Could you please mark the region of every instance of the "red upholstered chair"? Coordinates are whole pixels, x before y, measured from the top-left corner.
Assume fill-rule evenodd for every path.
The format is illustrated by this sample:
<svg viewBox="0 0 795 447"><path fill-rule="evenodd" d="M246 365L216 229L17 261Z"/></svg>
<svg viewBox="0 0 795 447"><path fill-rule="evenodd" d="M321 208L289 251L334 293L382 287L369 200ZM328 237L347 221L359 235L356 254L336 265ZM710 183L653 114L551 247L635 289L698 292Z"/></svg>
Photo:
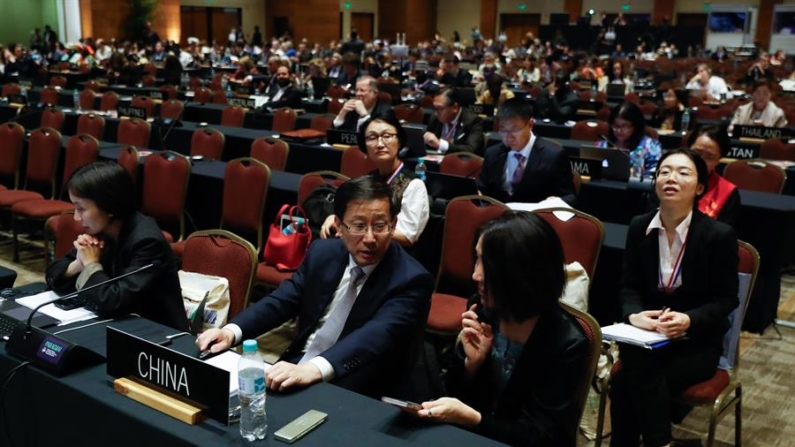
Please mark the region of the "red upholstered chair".
<svg viewBox="0 0 795 447"><path fill-rule="evenodd" d="M482 196L463 196L452 199L446 208L442 246L442 251L435 291L432 296L430 311L426 328L430 332L454 337L461 329L461 315L466 309L467 298L474 290L471 278L474 267L473 247L475 246L475 233L482 224L499 216L509 209L504 204L491 198Z"/></svg>
<svg viewBox="0 0 795 447"><path fill-rule="evenodd" d="M593 142L600 140L600 136L607 136L609 126L607 122L599 121L587 121L579 121L572 127L571 134L571 139L573 140Z"/></svg>
<svg viewBox="0 0 795 447"><path fill-rule="evenodd" d="M95 80L90 80L85 83L85 88L86 90L90 90L95 92L100 92L100 84Z"/></svg>
<svg viewBox="0 0 795 447"><path fill-rule="evenodd" d="M294 130L297 118L297 114L295 110L286 107L278 109L274 112L272 130L278 132L285 132Z"/></svg>
<svg viewBox="0 0 795 447"><path fill-rule="evenodd" d="M349 178L353 178L369 174L376 170L376 165L369 159L365 155L358 146L349 146L343 153L340 168L340 173Z"/></svg>
<svg viewBox="0 0 795 447"><path fill-rule="evenodd" d="M246 110L241 107L236 105L231 105L233 106L228 106L223 109L221 117L221 126L238 127L243 127L246 111Z"/></svg>
<svg viewBox="0 0 795 447"><path fill-rule="evenodd" d="M150 62L151 63L146 63L143 68L144 72L149 75L154 76L156 76L157 72L157 67L155 64Z"/></svg>
<svg viewBox="0 0 795 447"><path fill-rule="evenodd" d="M65 119L65 115L62 111L51 108L47 108L43 110L40 122L40 127L45 128L50 128L58 131L62 131Z"/></svg>
<svg viewBox="0 0 795 447"><path fill-rule="evenodd" d="M272 170L284 171L286 166L287 159L289 155L289 146L284 140L265 137L261 138L257 138L252 144L250 151L251 157L264 163Z"/></svg>
<svg viewBox="0 0 795 447"><path fill-rule="evenodd" d="M392 95L386 92L382 91L381 90L378 94L378 100L383 103L386 104L392 104Z"/></svg>
<svg viewBox="0 0 795 447"><path fill-rule="evenodd" d="M598 121L609 122L610 114L611 112L609 108L605 106L602 106L597 112L597 119Z"/></svg>
<svg viewBox="0 0 795 447"><path fill-rule="evenodd" d="M52 87L48 86L49 87L44 87L41 91L40 98L40 102L44 104L49 104L54 106L58 104L58 90Z"/></svg>
<svg viewBox="0 0 795 447"><path fill-rule="evenodd" d="M73 173L80 168L97 160L99 152L99 143L97 139L89 135L77 135L70 138L66 146L66 152L60 192L61 200L47 199L41 196L37 199L25 200L14 204L10 209L12 217L12 223L14 243L14 260L18 263L18 220L35 220L43 222L49 218L60 214L65 211L74 209L73 204L69 201L66 186Z"/></svg>
<svg viewBox="0 0 795 447"><path fill-rule="evenodd" d="M142 213L155 219L169 242L182 240L184 236L184 210L191 170L191 163L187 157L172 151L163 151L153 153L147 157L144 163L143 178Z"/></svg>
<svg viewBox="0 0 795 447"><path fill-rule="evenodd" d="M55 75L57 76L52 76L49 81L49 85L55 87L55 86L60 87L65 87L68 81L66 77L59 75Z"/></svg>
<svg viewBox="0 0 795 447"><path fill-rule="evenodd" d="M118 94L112 91L107 91L102 94L102 98L100 104L100 111L110 111L117 110L119 101L119 97Z"/></svg>
<svg viewBox="0 0 795 447"><path fill-rule="evenodd" d="M81 109L86 110L94 110L95 106L96 92L90 89L86 89L81 91L79 95L79 101Z"/></svg>
<svg viewBox="0 0 795 447"><path fill-rule="evenodd" d="M156 85L156 79L154 75L144 74L141 79L141 83L146 87L151 87Z"/></svg>
<svg viewBox="0 0 795 447"><path fill-rule="evenodd" d="M2 96L7 98L10 95L19 95L21 92L21 87L19 84L13 83L8 83L3 85L2 90Z"/></svg>
<svg viewBox="0 0 795 447"><path fill-rule="evenodd" d="M420 98L419 103L420 107L424 109L432 109L433 107L433 100L434 96L432 95L425 95Z"/></svg>
<svg viewBox="0 0 795 447"><path fill-rule="evenodd" d="M483 165L484 159L478 155L468 152L456 152L445 155L440 164L439 169L442 174L455 175L463 177L469 177L477 179Z"/></svg>
<svg viewBox="0 0 795 447"><path fill-rule="evenodd" d="M170 85L164 85L159 88L159 90L163 95L163 100L165 101L178 99L178 90L176 86Z"/></svg>
<svg viewBox="0 0 795 447"><path fill-rule="evenodd" d="M639 94L636 92L627 92L625 96L625 102L629 102L634 103L638 105L641 105L640 98Z"/></svg>
<svg viewBox="0 0 795 447"><path fill-rule="evenodd" d="M18 187L19 177L19 165L25 137L25 131L24 127L17 123L12 123L8 123L0 124L0 180L2 183L0 190L4 190L9 187L15 189Z"/></svg>
<svg viewBox="0 0 795 447"><path fill-rule="evenodd" d="M53 251L52 256L49 255L50 251L50 237L44 237L45 243L46 263L48 266L51 260L63 258L67 254L74 248L73 243L79 235L85 232L82 223L75 220L74 215L74 210L70 210L54 216L50 217L45 224L45 228L52 231L54 238Z"/></svg>
<svg viewBox="0 0 795 447"><path fill-rule="evenodd" d="M144 108L146 113L146 118L150 118L154 116L154 112L155 106L154 100L147 96L137 96L132 99L130 106Z"/></svg>
<svg viewBox="0 0 795 447"><path fill-rule="evenodd" d="M132 178L134 183L137 184L138 179L139 163L140 157L137 149L133 146L126 146L120 153L117 162L129 173Z"/></svg>
<svg viewBox="0 0 795 447"><path fill-rule="evenodd" d="M93 113L89 113L87 114L83 114L78 118L77 127L77 134L86 134L90 135L98 140L102 140L104 135L105 122L104 118Z"/></svg>
<svg viewBox="0 0 795 447"><path fill-rule="evenodd" d="M212 102L213 92L208 88L204 87L200 87L194 90L194 101L198 103L203 104Z"/></svg>
<svg viewBox="0 0 795 447"><path fill-rule="evenodd" d="M203 86L203 80L199 77L195 76L190 76L188 85L190 89L195 91L197 89Z"/></svg>
<svg viewBox="0 0 795 447"><path fill-rule="evenodd" d="M191 139L190 156L202 156L209 159L216 160L222 160L225 141L225 136L220 132L211 128L202 128L194 131Z"/></svg>
<svg viewBox="0 0 795 447"><path fill-rule="evenodd" d="M160 114L161 118L168 119L176 120L180 118L184 109L184 103L180 101L175 99L171 99L163 102L160 109Z"/></svg>
<svg viewBox="0 0 795 447"><path fill-rule="evenodd" d="M143 148L148 147L151 130L151 125L146 121L136 118L131 118L129 119L121 119L119 123L117 135L117 142L121 144L130 145Z"/></svg>
<svg viewBox="0 0 795 447"><path fill-rule="evenodd" d="M338 115L340 111L344 105L344 101L340 100L336 98L332 98L332 99L328 104L327 109L327 113L334 116Z"/></svg>
<svg viewBox="0 0 795 447"><path fill-rule="evenodd" d="M416 105L412 104L401 104L394 107L395 114L398 119L403 122L418 124L423 124L424 116L424 112L422 108Z"/></svg>
<svg viewBox="0 0 795 447"><path fill-rule="evenodd" d="M786 173L782 168L766 162L760 159L752 160L738 160L727 165L724 170L724 177L729 181L735 184L739 189L780 194L786 181Z"/></svg>
<svg viewBox="0 0 795 447"><path fill-rule="evenodd" d="M217 104L227 104L227 99L226 92L220 89L216 89L212 91L212 103Z"/></svg>
<svg viewBox="0 0 795 447"><path fill-rule="evenodd" d="M303 175L299 184L298 197L298 203L302 205L310 193L321 186L328 185L337 187L349 179L348 178L336 172L330 171L318 171ZM293 272L283 272L276 269L275 267L264 262L259 262L257 266L256 277L257 283L273 288L278 287L283 280L291 277Z"/></svg>
<svg viewBox="0 0 795 447"><path fill-rule="evenodd" d="M760 148L760 158L770 160L780 160L795 161L795 144L789 144L780 139L775 138L766 140L763 142Z"/></svg>
<svg viewBox="0 0 795 447"><path fill-rule="evenodd" d="M8 210L17 203L27 200L41 199L43 196L42 192L46 193L49 198L55 198L56 182L55 178L61 151L61 135L58 131L48 128L39 128L32 131L28 144L26 173L25 178L25 183L22 189L0 191L0 208Z"/></svg>
<svg viewBox="0 0 795 447"><path fill-rule="evenodd" d="M249 242L230 232L223 230L207 230L193 233L187 240L182 261L182 270L223 277L229 281L230 304L228 319L232 318L246 308L248 304L257 262L257 255L255 249Z"/></svg>
<svg viewBox="0 0 795 447"><path fill-rule="evenodd" d="M568 208L551 208L547 209L536 210L535 213L548 222L555 230L560 239L563 246L565 261L567 263L579 262L587 272L591 281L593 281L600 250L604 239L604 226L597 218L577 210ZM569 219L565 221L555 215L558 213L570 213L575 215Z"/></svg>
<svg viewBox="0 0 795 447"><path fill-rule="evenodd" d="M326 90L325 96L335 99L340 98L344 98L347 94L347 90L340 86L332 85Z"/></svg>
<svg viewBox="0 0 795 447"><path fill-rule="evenodd" d="M316 130L324 132L333 127L333 122L334 116L327 114L320 115L314 115L311 120L310 125L310 129Z"/></svg>

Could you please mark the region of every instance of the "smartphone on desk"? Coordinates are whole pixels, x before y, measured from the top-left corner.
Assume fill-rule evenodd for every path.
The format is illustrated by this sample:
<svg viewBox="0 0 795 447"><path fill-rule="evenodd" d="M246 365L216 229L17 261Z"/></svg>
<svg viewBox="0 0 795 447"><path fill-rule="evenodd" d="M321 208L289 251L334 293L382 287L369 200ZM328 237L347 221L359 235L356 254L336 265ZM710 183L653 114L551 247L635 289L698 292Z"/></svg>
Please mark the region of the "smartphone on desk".
<svg viewBox="0 0 795 447"><path fill-rule="evenodd" d="M395 406L402 409L417 411L422 409L422 406L420 404L409 401L397 399L389 397L384 396L381 400L385 403Z"/></svg>

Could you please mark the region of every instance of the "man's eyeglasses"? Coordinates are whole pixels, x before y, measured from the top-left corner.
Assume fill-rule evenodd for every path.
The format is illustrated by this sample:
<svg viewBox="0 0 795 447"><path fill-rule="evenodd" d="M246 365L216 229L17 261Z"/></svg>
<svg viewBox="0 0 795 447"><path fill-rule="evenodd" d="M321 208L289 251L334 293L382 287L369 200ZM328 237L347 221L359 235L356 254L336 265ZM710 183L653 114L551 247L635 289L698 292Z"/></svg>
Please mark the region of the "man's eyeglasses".
<svg viewBox="0 0 795 447"><path fill-rule="evenodd" d="M369 228L374 235L382 235L388 233L391 229L391 224L384 222L378 222L371 225L360 223L356 223L349 225L342 222L341 224L351 235L360 236L365 235Z"/></svg>
<svg viewBox="0 0 795 447"><path fill-rule="evenodd" d="M377 146L379 139L385 144L389 144L396 139L397 134L393 133L385 133L380 135L372 134L365 136L365 144L372 147Z"/></svg>

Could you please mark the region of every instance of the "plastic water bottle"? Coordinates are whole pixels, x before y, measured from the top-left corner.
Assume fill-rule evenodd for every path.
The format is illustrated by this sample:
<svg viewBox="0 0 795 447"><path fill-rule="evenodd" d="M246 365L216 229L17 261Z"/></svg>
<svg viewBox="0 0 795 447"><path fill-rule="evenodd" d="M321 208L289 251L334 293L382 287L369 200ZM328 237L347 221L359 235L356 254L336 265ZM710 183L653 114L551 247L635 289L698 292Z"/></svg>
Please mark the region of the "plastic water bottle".
<svg viewBox="0 0 795 447"><path fill-rule="evenodd" d="M77 89L74 89L73 94L73 101L75 110L79 111L83 108L81 106L79 93Z"/></svg>
<svg viewBox="0 0 795 447"><path fill-rule="evenodd" d="M27 104L28 102L28 90L26 87L22 86L20 90L20 94L22 97L24 103Z"/></svg>
<svg viewBox="0 0 795 447"><path fill-rule="evenodd" d="M292 223L287 226L283 229L283 234L288 235L298 232L300 229L305 223L304 219L299 217Z"/></svg>
<svg viewBox="0 0 795 447"><path fill-rule="evenodd" d="M597 80L593 80L591 84L591 101L593 101L596 99L597 93L597 85L598 81Z"/></svg>
<svg viewBox="0 0 795 447"><path fill-rule="evenodd" d="M685 108L681 120L681 129L683 134L687 132L689 128L690 122L690 108Z"/></svg>
<svg viewBox="0 0 795 447"><path fill-rule="evenodd" d="M308 97L309 100L313 100L315 99L314 95L314 91L313 84L310 80L308 83L307 81L307 89L306 89Z"/></svg>
<svg viewBox="0 0 795 447"><path fill-rule="evenodd" d="M632 170L631 174L632 178L642 181L645 164L644 155L642 146L638 146L630 155L631 169Z"/></svg>
<svg viewBox="0 0 795 447"><path fill-rule="evenodd" d="M414 171L417 178L423 181L427 180L426 179L427 166L425 165L424 158L420 157L418 160L417 164Z"/></svg>
<svg viewBox="0 0 795 447"><path fill-rule="evenodd" d="M184 72L181 75L180 84L180 88L183 90L187 90L189 83L189 77L188 73Z"/></svg>
<svg viewBox="0 0 795 447"><path fill-rule="evenodd" d="M267 434L266 395L264 364L257 352L257 340L246 340L243 344L243 354L238 363L239 400L241 408L240 431L242 437L251 442L265 438Z"/></svg>

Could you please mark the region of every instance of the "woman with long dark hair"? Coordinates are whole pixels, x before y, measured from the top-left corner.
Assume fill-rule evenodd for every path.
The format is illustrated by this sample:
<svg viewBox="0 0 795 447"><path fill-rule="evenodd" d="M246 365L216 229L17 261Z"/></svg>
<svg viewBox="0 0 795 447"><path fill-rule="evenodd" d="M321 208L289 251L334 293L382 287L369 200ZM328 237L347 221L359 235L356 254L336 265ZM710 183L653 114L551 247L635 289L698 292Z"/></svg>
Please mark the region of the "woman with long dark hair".
<svg viewBox="0 0 795 447"><path fill-rule="evenodd" d="M656 169L662 150L660 142L645 134L646 127L645 120L642 110L635 104L630 102L625 102L611 110L607 140L600 140L596 142L598 147L613 147L628 150L632 158L636 152L642 151L644 162L643 177L650 177Z"/></svg>

